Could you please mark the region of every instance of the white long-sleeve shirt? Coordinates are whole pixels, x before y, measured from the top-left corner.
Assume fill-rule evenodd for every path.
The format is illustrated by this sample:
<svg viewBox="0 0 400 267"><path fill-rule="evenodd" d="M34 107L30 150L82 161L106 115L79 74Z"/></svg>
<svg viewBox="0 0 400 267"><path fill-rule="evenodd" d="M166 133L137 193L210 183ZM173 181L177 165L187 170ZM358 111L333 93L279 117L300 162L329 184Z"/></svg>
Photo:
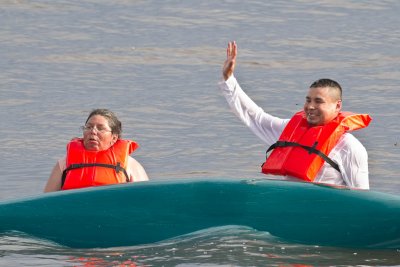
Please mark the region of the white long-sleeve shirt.
<svg viewBox="0 0 400 267"><path fill-rule="evenodd" d="M314 181L317 183L323 183L351 187L349 188L369 189L368 158L367 152L363 145L350 133L345 133L329 154L328 157L332 159L339 166L341 173L336 170L329 164L325 162ZM269 147L277 141L290 119L282 119L272 116L266 112L250 99L242 89L233 75L228 80L220 82L219 86L233 112L240 118L245 125Z"/></svg>

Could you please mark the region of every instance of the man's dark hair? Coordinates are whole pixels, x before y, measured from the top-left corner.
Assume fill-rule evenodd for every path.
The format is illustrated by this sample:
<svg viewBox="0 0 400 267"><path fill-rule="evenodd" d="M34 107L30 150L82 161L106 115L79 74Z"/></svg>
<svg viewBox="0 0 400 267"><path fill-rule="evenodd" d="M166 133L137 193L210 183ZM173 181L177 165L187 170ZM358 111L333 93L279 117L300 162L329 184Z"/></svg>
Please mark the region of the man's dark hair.
<svg viewBox="0 0 400 267"><path fill-rule="evenodd" d="M311 84L310 88L327 87L329 87L338 90L339 94L339 98L341 101L342 97L342 89L339 83L335 81L330 79L324 78L325 79L320 79L316 81Z"/></svg>

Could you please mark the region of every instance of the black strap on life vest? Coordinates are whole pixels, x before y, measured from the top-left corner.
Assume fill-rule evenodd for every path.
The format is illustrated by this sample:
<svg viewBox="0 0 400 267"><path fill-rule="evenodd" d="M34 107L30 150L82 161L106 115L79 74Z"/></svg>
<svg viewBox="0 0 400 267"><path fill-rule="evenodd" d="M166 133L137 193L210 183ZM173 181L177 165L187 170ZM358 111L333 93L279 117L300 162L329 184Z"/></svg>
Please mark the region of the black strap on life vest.
<svg viewBox="0 0 400 267"><path fill-rule="evenodd" d="M266 152L267 155L272 150L278 147L300 147L306 150L311 154L313 153L316 154L322 158L340 173L341 173L340 169L337 163L336 163L326 155L320 151L316 149L317 143L316 141L313 146L307 146L299 144L294 142L282 141L277 141L277 142L270 146Z"/></svg>
<svg viewBox="0 0 400 267"><path fill-rule="evenodd" d="M71 170L76 169L88 167L102 167L114 169L117 172L115 173L119 173L119 171L123 171L124 174L126 178L126 182L129 182L130 180L127 171L122 167L121 166L119 162L118 161L117 165L108 164L98 163L88 163L72 164L67 168L63 171L62 176L61 186L62 188L64 184L66 179L67 172Z"/></svg>

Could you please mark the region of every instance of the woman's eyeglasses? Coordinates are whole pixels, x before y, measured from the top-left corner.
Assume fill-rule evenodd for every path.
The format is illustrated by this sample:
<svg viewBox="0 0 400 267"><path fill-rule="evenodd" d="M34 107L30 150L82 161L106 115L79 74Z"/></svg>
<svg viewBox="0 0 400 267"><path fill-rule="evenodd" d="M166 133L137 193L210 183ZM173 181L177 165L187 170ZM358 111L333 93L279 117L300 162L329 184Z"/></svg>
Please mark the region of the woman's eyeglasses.
<svg viewBox="0 0 400 267"><path fill-rule="evenodd" d="M94 126L84 125L86 126L81 126L82 131L85 132L91 132L92 130L96 130L94 131L102 134L109 132L111 132L113 131L106 128L99 126L100 127Z"/></svg>

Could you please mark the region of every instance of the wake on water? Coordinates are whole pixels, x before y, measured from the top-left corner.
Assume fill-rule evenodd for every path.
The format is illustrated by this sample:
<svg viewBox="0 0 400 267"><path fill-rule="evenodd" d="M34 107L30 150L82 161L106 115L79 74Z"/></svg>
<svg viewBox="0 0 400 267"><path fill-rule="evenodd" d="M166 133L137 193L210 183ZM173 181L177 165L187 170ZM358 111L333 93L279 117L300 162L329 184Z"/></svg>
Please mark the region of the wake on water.
<svg viewBox="0 0 400 267"><path fill-rule="evenodd" d="M118 247L95 249L74 249L62 246L46 240L42 240L19 232L10 232L0 237L0 263L25 265L25 266L37 263L43 266L49 265L76 266L92 265L97 266L112 266L124 264L130 266L223 266L242 265L246 262L252 266L264 265L277 266L284 264L331 265L361 264L365 266L384 263L388 265L396 264L395 259L400 256L400 250L389 250L373 251L366 249L349 249L330 247L311 246L285 242L267 233L247 227L230 225L206 229L156 243L137 246Z"/></svg>

